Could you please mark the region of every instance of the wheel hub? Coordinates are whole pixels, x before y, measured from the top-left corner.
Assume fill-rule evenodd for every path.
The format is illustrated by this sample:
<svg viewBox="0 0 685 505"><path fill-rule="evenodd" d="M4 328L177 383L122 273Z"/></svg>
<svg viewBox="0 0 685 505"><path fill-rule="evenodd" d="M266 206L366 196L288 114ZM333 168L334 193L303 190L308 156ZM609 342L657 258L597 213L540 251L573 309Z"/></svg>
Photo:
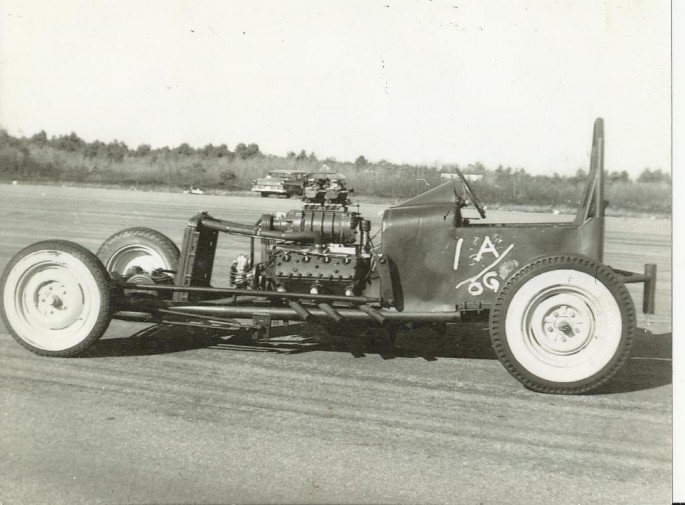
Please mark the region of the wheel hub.
<svg viewBox="0 0 685 505"><path fill-rule="evenodd" d="M557 355L566 355L576 353L587 345L593 333L594 322L591 310L580 296L566 294L553 296L541 302L534 311L531 320L531 329L537 344L545 351Z"/></svg>
<svg viewBox="0 0 685 505"><path fill-rule="evenodd" d="M108 271L117 272L125 277L145 273L150 274L161 268L167 268L164 258L161 257L159 253L149 246L141 245L134 245L123 247L114 253L107 263L106 267Z"/></svg>
<svg viewBox="0 0 685 505"><path fill-rule="evenodd" d="M38 288L34 299L35 309L38 315L45 319L48 326L55 329L69 326L78 320L81 314L83 304L81 300L81 294L79 289L75 289L70 283L57 280L43 282Z"/></svg>

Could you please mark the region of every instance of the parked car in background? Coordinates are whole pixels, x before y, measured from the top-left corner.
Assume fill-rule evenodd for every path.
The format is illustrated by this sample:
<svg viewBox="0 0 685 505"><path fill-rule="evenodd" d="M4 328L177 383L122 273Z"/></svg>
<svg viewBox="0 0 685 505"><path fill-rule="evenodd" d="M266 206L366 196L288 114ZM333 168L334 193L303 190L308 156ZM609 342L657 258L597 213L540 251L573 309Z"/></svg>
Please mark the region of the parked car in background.
<svg viewBox="0 0 685 505"><path fill-rule="evenodd" d="M273 170L268 173L266 177L253 180L253 184L251 191L260 193L262 197L267 197L272 194L285 196L289 198L294 195L299 196L303 194L304 177L307 172L295 170Z"/></svg>
<svg viewBox="0 0 685 505"><path fill-rule="evenodd" d="M353 191L347 189L345 176L338 173L320 172L314 173L307 173L304 178L304 190L302 196L302 200L306 203L332 204L349 205L348 195Z"/></svg>

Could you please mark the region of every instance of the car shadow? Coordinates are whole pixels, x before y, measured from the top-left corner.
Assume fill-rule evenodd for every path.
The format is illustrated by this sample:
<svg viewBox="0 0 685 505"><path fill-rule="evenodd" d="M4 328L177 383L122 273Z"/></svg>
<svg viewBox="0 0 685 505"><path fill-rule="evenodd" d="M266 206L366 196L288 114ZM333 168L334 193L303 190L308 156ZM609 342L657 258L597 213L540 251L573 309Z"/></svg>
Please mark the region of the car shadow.
<svg viewBox="0 0 685 505"><path fill-rule="evenodd" d="M624 393L656 388L672 383L672 333L655 334L643 328L637 328L631 354L627 362L610 381L589 393L590 395L620 393Z"/></svg>
<svg viewBox="0 0 685 505"><path fill-rule="evenodd" d="M149 326L127 337L101 339L80 356L89 358L165 354L204 348L250 352L270 352L284 354L292 354L315 351L348 352L358 358L369 354L377 354L386 359L399 358L423 358L428 361L445 358L497 359L490 346L487 330L481 325L468 324L448 325L445 332L436 332L427 327L397 331L392 341L387 330L361 325L344 325L334 329L315 324L297 323L284 325L274 325L271 330L271 338L267 341L252 339L250 332L166 325L161 324Z"/></svg>
<svg viewBox="0 0 685 505"><path fill-rule="evenodd" d="M491 347L487 329L483 324L473 323L447 324L442 328L438 327L422 326L397 330L392 336L388 331L373 327L354 325L337 327L335 331L327 330L322 338L334 351L347 351L358 357L362 357L366 354L379 354L383 359L404 358L421 358L427 361L434 361L441 358L497 359Z"/></svg>
<svg viewBox="0 0 685 505"><path fill-rule="evenodd" d="M426 326L397 331L391 340L388 331L366 325L344 325L333 328L313 324L297 323L271 327L271 338L267 341L253 339L248 332L162 325L149 326L128 337L100 340L81 356L88 358L136 356L174 353L200 349L208 349L238 352L261 352L283 354L296 354L316 351L349 353L358 358L368 355L378 355L385 359L408 358L420 358L427 361L449 358L497 360L496 356L491 346L487 327L478 323L449 324L440 332ZM601 394L622 393L654 388L672 383L672 333L655 334L645 329L637 329L631 356L625 365L608 383L588 394Z"/></svg>
<svg viewBox="0 0 685 505"><path fill-rule="evenodd" d="M104 338L100 340L79 356L83 358L121 357L138 356L175 353L210 347L221 340L221 336L214 330L210 331L202 328L180 327L160 324L146 327L130 336L121 338Z"/></svg>

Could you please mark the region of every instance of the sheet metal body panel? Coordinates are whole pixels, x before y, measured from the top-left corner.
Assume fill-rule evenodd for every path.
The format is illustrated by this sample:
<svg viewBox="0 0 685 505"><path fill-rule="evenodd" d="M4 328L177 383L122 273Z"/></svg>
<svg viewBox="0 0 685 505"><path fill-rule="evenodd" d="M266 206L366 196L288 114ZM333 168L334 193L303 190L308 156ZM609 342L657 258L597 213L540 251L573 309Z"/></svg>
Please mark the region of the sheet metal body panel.
<svg viewBox="0 0 685 505"><path fill-rule="evenodd" d="M587 256L601 261L601 249L603 229L601 219L590 219L579 225L572 223L478 224L455 227L454 213L458 211L453 203L391 208L384 213L383 222L382 252L389 262L393 283L393 296L398 310L429 312L453 310L464 303L489 305L494 302L495 295L504 281L520 267L537 257L561 253Z"/></svg>

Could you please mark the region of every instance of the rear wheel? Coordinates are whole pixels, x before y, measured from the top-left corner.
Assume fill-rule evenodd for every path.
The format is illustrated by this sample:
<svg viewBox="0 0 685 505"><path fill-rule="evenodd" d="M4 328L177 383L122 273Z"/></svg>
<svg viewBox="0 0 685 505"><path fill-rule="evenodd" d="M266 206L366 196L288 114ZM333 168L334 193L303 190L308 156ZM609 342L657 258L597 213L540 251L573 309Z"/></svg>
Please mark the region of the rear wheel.
<svg viewBox="0 0 685 505"><path fill-rule="evenodd" d="M490 330L492 345L498 357L508 371L527 388L541 392L563 394L579 394L595 388L609 379L626 361L632 344L635 325L635 313L632 299L620 278L609 268L589 258L563 255L538 259L523 267L504 284L490 313Z"/></svg>
<svg viewBox="0 0 685 505"><path fill-rule="evenodd" d="M136 274L151 274L159 270L176 271L180 255L178 247L165 235L155 230L141 227L137 227L120 231L109 238L102 244L97 253L98 257L108 272L115 273L122 277L129 277Z"/></svg>
<svg viewBox="0 0 685 505"><path fill-rule="evenodd" d="M261 192L261 197L265 198L269 196L269 193L267 192Z"/></svg>
<svg viewBox="0 0 685 505"><path fill-rule="evenodd" d="M96 256L81 246L67 241L46 241L31 245L15 255L4 270L0 283L0 315L12 335L22 346L39 355L65 357L77 355L89 347L102 336L112 319L111 290L109 276Z"/></svg>

